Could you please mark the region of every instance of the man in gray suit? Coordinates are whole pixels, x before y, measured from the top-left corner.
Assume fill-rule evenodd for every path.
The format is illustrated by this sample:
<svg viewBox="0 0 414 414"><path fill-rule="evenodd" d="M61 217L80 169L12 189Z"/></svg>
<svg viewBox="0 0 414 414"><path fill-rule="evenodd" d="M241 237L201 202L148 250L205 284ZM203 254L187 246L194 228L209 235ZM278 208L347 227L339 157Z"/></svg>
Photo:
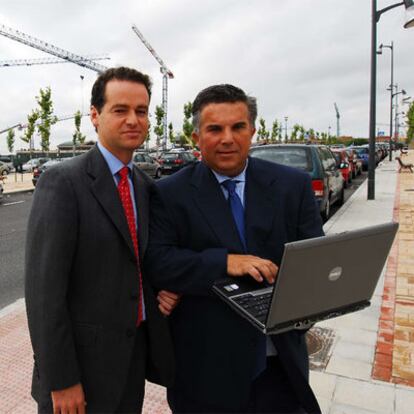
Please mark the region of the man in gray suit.
<svg viewBox="0 0 414 414"><path fill-rule="evenodd" d="M170 384L173 373L173 361L169 334L164 315L168 315L176 304L177 296L167 291L154 292L141 271L142 259L147 246L148 235L149 194L153 181L132 164L133 151L143 143L149 127L148 112L151 90L151 82L148 76L132 69L121 67L108 70L98 77L92 89L91 108L91 119L99 138L98 144L87 153L62 163L43 172L35 192L28 228L26 252L26 302L29 327L34 353L34 364L32 394L38 403L39 412L68 413L98 412L103 413L139 412L142 408L145 378L164 385Z"/></svg>

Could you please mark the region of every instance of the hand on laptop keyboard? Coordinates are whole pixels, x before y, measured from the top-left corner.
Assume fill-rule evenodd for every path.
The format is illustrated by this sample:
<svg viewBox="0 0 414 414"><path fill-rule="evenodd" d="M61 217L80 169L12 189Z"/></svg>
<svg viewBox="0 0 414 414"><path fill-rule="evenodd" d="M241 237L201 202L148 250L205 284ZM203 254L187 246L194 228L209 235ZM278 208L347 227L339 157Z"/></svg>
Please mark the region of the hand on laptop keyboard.
<svg viewBox="0 0 414 414"><path fill-rule="evenodd" d="M243 255L229 254L227 257L227 272L230 276L234 276L236 277L249 275L259 282L261 282L265 279L268 283L274 283L278 269L277 265L272 262L272 261L255 256L249 255Z"/></svg>

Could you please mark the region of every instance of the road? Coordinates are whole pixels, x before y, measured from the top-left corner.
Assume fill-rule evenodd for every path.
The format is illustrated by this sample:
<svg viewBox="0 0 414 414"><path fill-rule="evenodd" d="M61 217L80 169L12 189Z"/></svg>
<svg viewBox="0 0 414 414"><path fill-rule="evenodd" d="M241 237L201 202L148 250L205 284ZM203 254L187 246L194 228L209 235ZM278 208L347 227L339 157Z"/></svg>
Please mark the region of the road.
<svg viewBox="0 0 414 414"><path fill-rule="evenodd" d="M6 197L0 205L0 309L20 298L24 297L24 251L27 223L28 217L32 202L32 193L24 193ZM368 173L363 173L362 175L353 180L352 184L345 190L345 200L347 200L363 181L366 177ZM331 212L334 214L340 207L333 206Z"/></svg>
<svg viewBox="0 0 414 414"><path fill-rule="evenodd" d="M24 296L24 250L27 222L32 200L32 193L22 193L5 197L0 205L0 309L7 305Z"/></svg>

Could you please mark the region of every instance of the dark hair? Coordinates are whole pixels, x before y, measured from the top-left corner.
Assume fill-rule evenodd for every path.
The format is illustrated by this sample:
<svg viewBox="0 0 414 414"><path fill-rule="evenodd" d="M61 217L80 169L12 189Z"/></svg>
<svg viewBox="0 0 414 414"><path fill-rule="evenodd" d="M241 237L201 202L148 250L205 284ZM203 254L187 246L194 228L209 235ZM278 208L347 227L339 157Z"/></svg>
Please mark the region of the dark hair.
<svg viewBox="0 0 414 414"><path fill-rule="evenodd" d="M202 90L196 97L192 105L192 122L195 131L199 131L201 110L210 103L229 103L242 102L246 104L248 109L251 125L254 127L257 115L257 107L256 98L249 96L241 89L229 84L221 84L208 87Z"/></svg>
<svg viewBox="0 0 414 414"><path fill-rule="evenodd" d="M93 85L91 95L91 105L95 107L99 113L100 113L105 103L105 93L106 85L109 81L114 80L129 81L138 83L144 85L151 99L151 92L152 82L149 76L132 68L124 67L117 67L115 68L110 68L100 74Z"/></svg>

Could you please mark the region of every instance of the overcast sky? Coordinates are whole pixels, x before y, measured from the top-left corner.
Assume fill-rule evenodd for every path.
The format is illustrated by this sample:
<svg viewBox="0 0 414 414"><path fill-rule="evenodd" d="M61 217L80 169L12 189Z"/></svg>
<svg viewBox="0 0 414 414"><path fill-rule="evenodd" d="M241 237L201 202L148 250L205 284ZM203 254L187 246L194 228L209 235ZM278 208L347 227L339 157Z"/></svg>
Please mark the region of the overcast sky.
<svg viewBox="0 0 414 414"><path fill-rule="evenodd" d="M288 129L297 123L317 131L336 133L335 101L341 113L341 134L362 137L368 136L371 0L94 0L0 0L0 23L76 54L108 54L112 60L99 62L107 66L128 65L148 73L154 82L151 112L162 99L162 79L158 64L131 29L132 23L137 26L175 75L169 83L168 122L172 121L176 131L181 130L184 103L191 101L202 88L217 83L233 83L258 99L259 117L265 118L269 130L274 119L281 121L287 116ZM35 97L41 88L51 86L55 112L58 117L70 115L81 109L88 111L91 88L97 73L67 62L66 64L0 68L0 130L18 123L25 123L27 115L36 105ZM395 83L407 91L407 95L414 96L414 29L404 29L405 9L400 7L382 15L378 28L378 44L394 44L394 63ZM384 53L378 56L377 101L377 130L389 131L389 93L386 89L390 83L390 49L384 49ZM0 55L2 60L46 57L50 55L0 35ZM60 122L52 127L51 146L71 139L74 128L73 120ZM84 116L81 131L91 139L97 138L88 118ZM0 153L7 153L6 133L0 136ZM28 148L18 137L23 133L17 131L15 149ZM396 2L387 0L377 0L379 9ZM39 137L35 138L35 146L39 148Z"/></svg>

